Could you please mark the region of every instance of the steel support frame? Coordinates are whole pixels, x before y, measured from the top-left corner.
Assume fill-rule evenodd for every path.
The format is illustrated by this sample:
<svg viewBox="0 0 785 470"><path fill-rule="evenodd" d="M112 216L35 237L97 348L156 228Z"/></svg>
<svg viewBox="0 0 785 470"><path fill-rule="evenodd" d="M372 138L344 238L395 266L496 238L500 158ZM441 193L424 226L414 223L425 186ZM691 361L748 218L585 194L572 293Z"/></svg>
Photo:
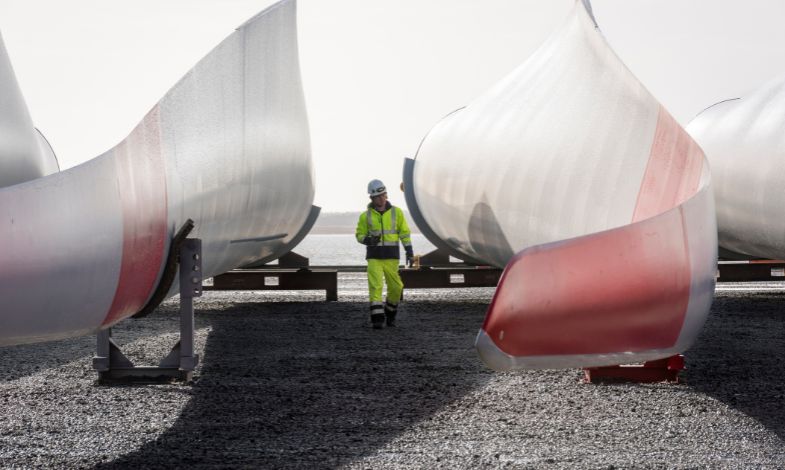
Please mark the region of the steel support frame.
<svg viewBox="0 0 785 470"><path fill-rule="evenodd" d="M718 273L717 282L748 282L765 281L780 282L785 280L785 261L781 260L750 260L748 261L720 261L718 264Z"/></svg>
<svg viewBox="0 0 785 470"><path fill-rule="evenodd" d="M270 268L262 269L243 269L235 270L213 277L213 286L205 286L205 290L325 290L327 301L337 301L337 270L332 269L284 268L275 269Z"/></svg>
<svg viewBox="0 0 785 470"><path fill-rule="evenodd" d="M102 329L97 335L97 353L93 360L93 367L98 373L99 383L166 383L175 380L192 381L193 373L199 361L199 356L194 351L194 321L193 298L202 296L202 259L200 239L186 239L179 250L180 314L180 338L167 356L163 358L157 366L137 366L123 354L122 350L112 338L111 328Z"/></svg>
<svg viewBox="0 0 785 470"><path fill-rule="evenodd" d="M400 269L399 273L404 285L404 289L421 288L451 288L474 287L496 287L502 273L501 269L486 267L448 267L442 268L422 267L418 269Z"/></svg>
<svg viewBox="0 0 785 470"><path fill-rule="evenodd" d="M399 269L399 273L404 285L404 289L429 288L495 287L496 287L503 271L496 267L455 262L450 261L450 253L439 248L417 258L415 267Z"/></svg>

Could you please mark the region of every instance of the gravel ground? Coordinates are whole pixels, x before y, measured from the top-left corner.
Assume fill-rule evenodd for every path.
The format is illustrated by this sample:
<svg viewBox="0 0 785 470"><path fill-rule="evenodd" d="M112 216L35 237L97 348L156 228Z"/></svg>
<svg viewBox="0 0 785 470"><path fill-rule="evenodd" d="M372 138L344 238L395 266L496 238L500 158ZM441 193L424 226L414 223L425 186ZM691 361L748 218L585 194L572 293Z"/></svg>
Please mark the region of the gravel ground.
<svg viewBox="0 0 785 470"><path fill-rule="evenodd" d="M785 363L780 359L785 346L785 289L762 285L724 285L718 291L708 324L688 356L684 385L583 384L581 370L493 373L480 363L472 345L493 289L408 291L397 328L378 331L367 326L362 275L341 274L338 302L322 303L323 293L209 292L197 302L197 349L203 357L193 384L98 386L91 365L94 337L0 349L0 467L106 467L417 468L492 467L537 468L785 468ZM177 302L170 300L148 318L123 322L113 332L127 354L139 363L156 363L177 339Z"/></svg>

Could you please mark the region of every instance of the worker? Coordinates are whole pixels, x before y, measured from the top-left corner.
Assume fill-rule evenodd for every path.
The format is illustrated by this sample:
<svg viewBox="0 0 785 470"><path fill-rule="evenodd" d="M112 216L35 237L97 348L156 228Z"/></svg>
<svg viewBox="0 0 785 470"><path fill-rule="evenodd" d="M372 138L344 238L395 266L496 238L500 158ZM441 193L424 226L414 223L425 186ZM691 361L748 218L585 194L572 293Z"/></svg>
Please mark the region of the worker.
<svg viewBox="0 0 785 470"><path fill-rule="evenodd" d="M402 294L403 284L398 273L400 254L399 242L404 245L407 266L411 266L413 257L410 231L402 210L398 207L393 206L388 202L386 187L380 180L374 179L368 183L368 193L371 200L366 211L360 215L356 231L356 240L366 246L366 253L370 306L370 318L373 328L380 329L385 323L389 327L395 326L397 310ZM387 299L382 304L382 291L385 280L387 285Z"/></svg>

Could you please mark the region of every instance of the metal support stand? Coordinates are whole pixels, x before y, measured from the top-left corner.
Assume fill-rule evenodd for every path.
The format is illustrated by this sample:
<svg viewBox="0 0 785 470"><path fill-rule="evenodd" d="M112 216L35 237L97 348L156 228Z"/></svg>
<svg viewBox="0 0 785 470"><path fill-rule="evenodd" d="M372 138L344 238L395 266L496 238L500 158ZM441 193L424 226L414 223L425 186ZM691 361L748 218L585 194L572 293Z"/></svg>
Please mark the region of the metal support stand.
<svg viewBox="0 0 785 470"><path fill-rule="evenodd" d="M93 366L98 372L100 383L126 382L143 383L160 383L175 380L191 381L199 359L198 355L194 353L194 322L193 299L202 295L202 274L201 239L186 239L179 252L180 312L180 339L167 356L162 359L158 366L136 366L122 352L111 336L111 328L100 331L97 336L97 353L93 360Z"/></svg>
<svg viewBox="0 0 785 470"><path fill-rule="evenodd" d="M419 288L452 288L475 287L496 287L502 274L502 270L491 266L476 265L459 262L452 262L447 251L438 249L419 257L415 257L415 267L399 269L399 274L404 285L404 296L407 290Z"/></svg>
<svg viewBox="0 0 785 470"><path fill-rule="evenodd" d="M235 270L213 277L213 286L205 286L205 290L215 291L224 290L325 290L327 301L337 301L337 271L333 269L310 269L306 268L294 269L266 269L249 269Z"/></svg>
<svg viewBox="0 0 785 470"><path fill-rule="evenodd" d="M609 382L626 382L647 383L660 382L679 383L679 372L685 369L684 360L684 355L678 354L673 356L666 358L635 365L620 365L603 367L589 368L584 368L584 380L586 383Z"/></svg>

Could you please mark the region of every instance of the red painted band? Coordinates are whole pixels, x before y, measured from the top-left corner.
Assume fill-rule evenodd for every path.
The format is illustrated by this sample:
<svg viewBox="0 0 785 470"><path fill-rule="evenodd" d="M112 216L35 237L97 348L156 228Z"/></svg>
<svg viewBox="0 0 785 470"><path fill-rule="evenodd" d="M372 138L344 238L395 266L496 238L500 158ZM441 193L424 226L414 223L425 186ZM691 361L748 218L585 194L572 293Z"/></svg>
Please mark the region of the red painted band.
<svg viewBox="0 0 785 470"><path fill-rule="evenodd" d="M703 167L704 156L701 149L664 108L660 106L657 125L646 169L641 184L632 220L634 222L662 213L682 203L697 192Z"/></svg>
<svg viewBox="0 0 785 470"><path fill-rule="evenodd" d="M141 310L153 292L163 262L167 227L167 204L165 167L161 151L160 111L157 105L144 119L124 142L114 149L123 217L123 251L119 279L114 298L103 325L110 325Z"/></svg>
<svg viewBox="0 0 785 470"><path fill-rule="evenodd" d="M655 135L633 217L633 224L599 233L531 248L520 252L508 263L488 311L483 329L501 351L515 357L534 356L604 354L671 348L678 339L688 307L691 282L691 271L686 229L681 208L673 209L696 193L699 185L703 162L702 151L664 109L660 109Z"/></svg>
<svg viewBox="0 0 785 470"><path fill-rule="evenodd" d="M612 230L526 250L515 256L507 266L491 305L483 328L501 350L513 356L597 354L667 348L675 344L680 332L689 299L690 267L681 212L678 208L662 216Z"/></svg>

